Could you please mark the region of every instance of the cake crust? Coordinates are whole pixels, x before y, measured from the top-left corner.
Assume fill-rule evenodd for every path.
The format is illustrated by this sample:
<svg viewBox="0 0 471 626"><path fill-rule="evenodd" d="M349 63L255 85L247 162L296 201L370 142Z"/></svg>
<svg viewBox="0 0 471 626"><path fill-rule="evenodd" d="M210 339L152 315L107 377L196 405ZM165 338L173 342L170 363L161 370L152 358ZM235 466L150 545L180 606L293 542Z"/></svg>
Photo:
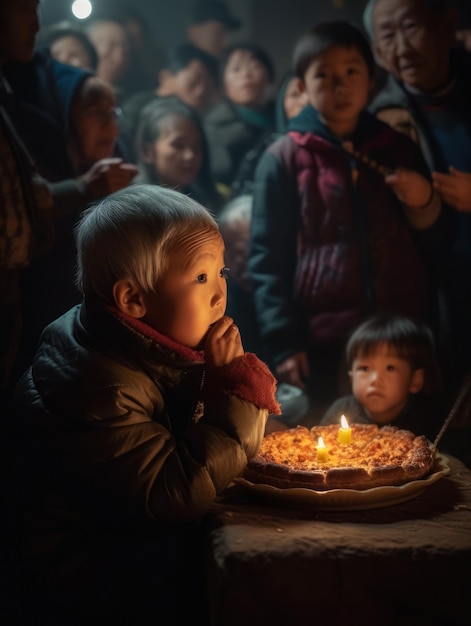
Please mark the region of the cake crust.
<svg viewBox="0 0 471 626"><path fill-rule="evenodd" d="M430 472L434 462L434 453L425 437L393 426L385 426L381 428L374 424L351 424L351 444L338 443L338 425L315 426L310 429L303 426L271 433L264 438L257 456L250 460L242 476L253 483L264 483L280 488L305 488L322 491L334 489L348 489L363 490L381 486L397 486L423 477ZM317 461L318 437L323 437L327 457L325 461Z"/></svg>

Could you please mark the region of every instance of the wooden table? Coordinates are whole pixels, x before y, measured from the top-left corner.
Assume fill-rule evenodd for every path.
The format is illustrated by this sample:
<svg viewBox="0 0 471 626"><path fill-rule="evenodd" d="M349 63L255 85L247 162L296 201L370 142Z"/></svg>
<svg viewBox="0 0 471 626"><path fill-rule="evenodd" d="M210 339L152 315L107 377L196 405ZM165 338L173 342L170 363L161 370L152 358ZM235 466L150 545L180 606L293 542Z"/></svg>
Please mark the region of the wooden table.
<svg viewBox="0 0 471 626"><path fill-rule="evenodd" d="M324 511L308 506L293 508L270 504L238 484L231 485L216 503L208 518L208 586L212 626L307 626L320 624L334 626L469 626L471 622L471 471L456 458L448 456L450 472L409 501L380 508L349 511Z"/></svg>

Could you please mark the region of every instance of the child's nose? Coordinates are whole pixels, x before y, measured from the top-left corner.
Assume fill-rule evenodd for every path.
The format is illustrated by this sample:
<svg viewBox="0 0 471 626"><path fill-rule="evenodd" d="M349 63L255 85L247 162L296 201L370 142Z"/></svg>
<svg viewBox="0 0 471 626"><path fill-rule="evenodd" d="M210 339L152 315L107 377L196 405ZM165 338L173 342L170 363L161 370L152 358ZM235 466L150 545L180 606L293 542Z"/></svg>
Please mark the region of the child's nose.
<svg viewBox="0 0 471 626"><path fill-rule="evenodd" d="M225 305L227 290L226 282L224 281L225 282L221 284L216 286L215 292L213 296L213 302L214 306L218 306Z"/></svg>
<svg viewBox="0 0 471 626"><path fill-rule="evenodd" d="M333 82L334 86L334 89L338 90L341 89L346 88L346 84L344 79L341 77L336 77Z"/></svg>
<svg viewBox="0 0 471 626"><path fill-rule="evenodd" d="M370 381L375 384L379 382L380 378L380 375L378 371L372 370L370 374Z"/></svg>

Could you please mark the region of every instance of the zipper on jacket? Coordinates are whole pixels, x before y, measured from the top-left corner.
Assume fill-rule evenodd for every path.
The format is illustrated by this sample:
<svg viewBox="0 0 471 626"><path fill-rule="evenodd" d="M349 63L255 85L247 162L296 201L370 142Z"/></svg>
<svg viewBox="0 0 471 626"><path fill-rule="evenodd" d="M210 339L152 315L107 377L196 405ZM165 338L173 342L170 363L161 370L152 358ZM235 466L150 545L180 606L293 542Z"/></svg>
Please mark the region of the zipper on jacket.
<svg viewBox="0 0 471 626"><path fill-rule="evenodd" d="M203 387L204 387L205 375L206 370L203 368L200 384L199 391L199 395L192 418L192 423L197 423L201 418L204 414L204 401L201 399Z"/></svg>

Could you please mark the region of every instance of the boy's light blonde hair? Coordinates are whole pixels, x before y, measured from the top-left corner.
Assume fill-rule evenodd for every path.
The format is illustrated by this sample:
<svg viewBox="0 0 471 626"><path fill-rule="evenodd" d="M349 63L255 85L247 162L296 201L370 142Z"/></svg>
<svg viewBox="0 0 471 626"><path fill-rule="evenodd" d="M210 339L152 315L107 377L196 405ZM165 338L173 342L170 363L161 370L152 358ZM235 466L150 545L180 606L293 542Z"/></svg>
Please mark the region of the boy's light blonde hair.
<svg viewBox="0 0 471 626"><path fill-rule="evenodd" d="M180 242L183 235L213 232L218 235L219 229L216 221L207 209L186 195L164 187L143 184L131 186L113 193L84 212L75 230L77 253L77 268L76 283L86 299L97 300L107 304L113 304L113 287L118 280L129 278L148 292L153 291L155 283L167 269L169 252Z"/></svg>

